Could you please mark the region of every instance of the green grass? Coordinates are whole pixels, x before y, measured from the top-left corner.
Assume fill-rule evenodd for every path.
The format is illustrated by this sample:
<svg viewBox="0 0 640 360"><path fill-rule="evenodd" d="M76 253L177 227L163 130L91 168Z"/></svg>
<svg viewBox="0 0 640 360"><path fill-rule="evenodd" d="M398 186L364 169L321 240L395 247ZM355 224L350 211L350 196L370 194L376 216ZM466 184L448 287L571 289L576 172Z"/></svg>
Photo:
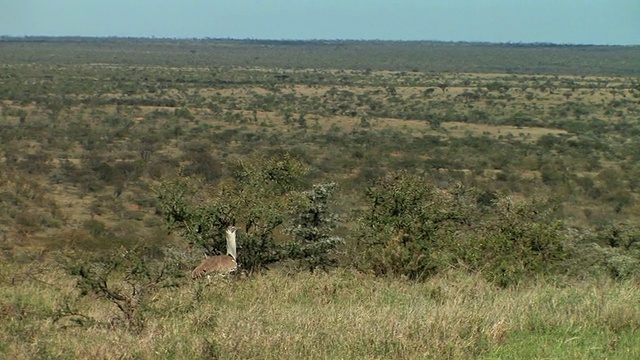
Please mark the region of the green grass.
<svg viewBox="0 0 640 360"><path fill-rule="evenodd" d="M566 329L558 329L554 332L538 334L525 332L512 334L505 343L484 356L485 359L636 359L640 357L640 346L638 348L637 331L629 331L618 334L608 329L588 328L576 330L568 328Z"/></svg>
<svg viewBox="0 0 640 360"><path fill-rule="evenodd" d="M347 270L313 274L292 272L280 269L247 278L219 279L197 282L184 279L177 288L167 288L155 293L143 310L146 325L140 333L129 332L117 319L118 311L110 302L91 296L80 297L73 280L52 264L2 262L0 292L0 356L13 359L56 358L86 359L90 358L191 359L205 358L242 359L344 359L488 358L636 359L640 354L640 294L637 283L594 280L557 285L542 279L520 288L498 289L475 275L452 273L435 277L423 283L375 277ZM82 317L69 316L56 319L56 314L64 305L94 320L81 326L71 320Z"/></svg>

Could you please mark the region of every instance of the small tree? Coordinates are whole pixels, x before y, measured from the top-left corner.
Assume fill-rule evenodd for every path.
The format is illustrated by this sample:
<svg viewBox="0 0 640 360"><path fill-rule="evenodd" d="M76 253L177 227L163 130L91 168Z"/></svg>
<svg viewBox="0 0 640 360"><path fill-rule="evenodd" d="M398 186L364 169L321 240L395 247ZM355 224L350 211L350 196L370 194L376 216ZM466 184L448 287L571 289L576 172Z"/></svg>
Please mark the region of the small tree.
<svg viewBox="0 0 640 360"><path fill-rule="evenodd" d="M487 205L479 205L480 196L475 189L455 186L442 190L434 186L429 179L405 172L388 175L374 183L368 190L367 195L370 203L358 220L357 248L353 253L362 255L353 261L361 267L380 275L398 275L416 279L422 279L445 269L456 267L481 273L491 281L502 286L516 284L527 276L551 272L566 255L562 233L562 223L556 219L554 201L525 200L517 201L508 197L496 197Z"/></svg>
<svg viewBox="0 0 640 360"><path fill-rule="evenodd" d="M466 246L460 249L460 257L470 268L481 271L486 278L503 287L516 284L527 277L537 274L547 274L555 271L558 263L564 259L566 254L565 243L562 233L563 223L556 219L557 203L547 199L515 199L508 197L501 197L495 201L489 213L485 214L482 222L471 232L467 232L462 242Z"/></svg>
<svg viewBox="0 0 640 360"><path fill-rule="evenodd" d="M312 190L302 192L301 202L294 206L292 224L287 230L295 237L291 245L291 256L300 260L302 265L313 272L315 268L320 267L324 269L328 266L335 264L335 259L330 258L337 245L343 241L340 237L332 235L332 231L338 226L338 216L332 213L329 205L329 201L336 187L335 183L313 185Z"/></svg>
<svg viewBox="0 0 640 360"><path fill-rule="evenodd" d="M94 260L66 259L67 264L65 266L69 274L77 278L77 286L83 296L92 294L111 302L119 311L120 315L111 320L111 324L120 324L133 333L140 333L146 325L146 314L150 309L152 296L162 287L177 286L176 279L184 275L180 270L182 263L177 257L167 256L161 261L153 258L151 249L140 247L129 250L121 250ZM81 314L63 312L58 315L58 319L68 316L76 316Z"/></svg>
<svg viewBox="0 0 640 360"><path fill-rule="evenodd" d="M405 172L389 174L373 183L367 190L369 205L358 219L357 248L353 253L362 255L353 262L365 269L369 269L380 275L401 275L416 279L422 279L452 264L451 253L456 229L468 226L473 216L472 201L468 192L461 188L446 192L438 189L423 177Z"/></svg>
<svg viewBox="0 0 640 360"><path fill-rule="evenodd" d="M275 242L274 231L286 221L286 209L290 208L296 190L302 183L301 179L308 169L300 162L286 155L282 157L264 158L257 158L251 161L239 161L231 165L231 177L223 179L214 188L193 177L184 177L163 183L156 190L160 208L170 228L179 230L190 244L203 247L207 255L218 254L225 249L224 230L228 225L237 225L241 230L238 241L239 249L238 260L242 267L250 271L262 270L269 264L287 257L285 245Z"/></svg>

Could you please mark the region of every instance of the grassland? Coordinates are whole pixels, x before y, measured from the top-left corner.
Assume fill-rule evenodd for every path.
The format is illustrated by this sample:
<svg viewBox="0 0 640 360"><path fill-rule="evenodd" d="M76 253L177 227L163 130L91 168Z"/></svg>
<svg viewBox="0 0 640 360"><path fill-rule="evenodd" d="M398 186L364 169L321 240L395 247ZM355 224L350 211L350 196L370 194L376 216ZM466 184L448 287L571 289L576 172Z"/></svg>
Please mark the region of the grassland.
<svg viewBox="0 0 640 360"><path fill-rule="evenodd" d="M146 39L4 38L0 40L0 335L0 355L9 358L372 358L553 358L634 359L639 357L640 195L640 81L640 49L629 47L333 41L299 42ZM449 267L419 281L406 276L381 275L356 264L366 250L358 245L362 211L368 209L367 194L378 180L403 170L419 175L426 186L446 195L458 186L474 190L480 215L498 199L553 199L559 240L569 255L549 271L505 285L495 283L468 258L453 259ZM332 270L309 273L288 262L272 263L271 270L227 279L192 281L184 276L202 258L201 250L189 246L179 232L169 232L155 190L176 178L198 179L209 189L196 198L204 204L232 179L239 165L288 156L309 169L297 185L302 192L319 183L335 182L338 189L330 208L341 220L335 233L345 238ZM152 254L148 266L160 266L178 258L174 273L162 273L162 283L133 282L131 268L109 273L107 289L123 294L123 299L83 283L76 264L118 258L143 245ZM287 219L274 230L276 241L288 241ZM460 226L451 237L462 242L477 239ZM496 218L478 217L468 228L481 229ZM238 221L246 226L247 214L240 213Z"/></svg>
<svg viewBox="0 0 640 360"><path fill-rule="evenodd" d="M519 288L499 289L479 277L456 273L444 274L419 283L387 278L378 278L350 271L313 274L278 270L244 279L220 280L210 284L186 281L177 288L170 288L157 293L147 311L148 322L141 332L133 333L117 325L117 310L111 303L99 298L79 298L73 280L54 268L40 266L31 274L2 275L3 324L1 353L18 359L41 358L158 358L293 359L360 358L364 359L469 358L495 359L512 358L633 359L640 355L637 332L640 325L639 292L637 283L603 281L554 283L542 278ZM3 263L2 274L9 274L22 269ZM69 309L84 316L69 315Z"/></svg>

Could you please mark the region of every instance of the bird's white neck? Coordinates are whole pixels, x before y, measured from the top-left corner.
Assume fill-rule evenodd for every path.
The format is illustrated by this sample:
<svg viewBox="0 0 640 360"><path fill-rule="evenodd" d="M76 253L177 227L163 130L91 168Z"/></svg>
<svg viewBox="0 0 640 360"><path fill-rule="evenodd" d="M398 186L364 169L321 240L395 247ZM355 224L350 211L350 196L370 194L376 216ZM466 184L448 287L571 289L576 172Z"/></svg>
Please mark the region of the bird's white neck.
<svg viewBox="0 0 640 360"><path fill-rule="evenodd" d="M228 255L232 256L235 261L236 257L236 229L235 227L231 227L226 230L227 251L227 255Z"/></svg>

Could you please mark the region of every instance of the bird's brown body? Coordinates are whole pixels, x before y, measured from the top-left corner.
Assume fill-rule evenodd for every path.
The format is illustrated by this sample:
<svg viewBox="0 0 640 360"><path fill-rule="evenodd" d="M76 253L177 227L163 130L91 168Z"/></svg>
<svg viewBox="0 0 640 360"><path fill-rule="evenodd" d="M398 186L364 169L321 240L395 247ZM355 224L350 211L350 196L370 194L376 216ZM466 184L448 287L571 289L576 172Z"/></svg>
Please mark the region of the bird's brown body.
<svg viewBox="0 0 640 360"><path fill-rule="evenodd" d="M237 270L236 253L236 229L233 225L226 229L227 255L218 255L209 257L202 261L192 272L192 277L193 279L214 273L225 275Z"/></svg>
<svg viewBox="0 0 640 360"><path fill-rule="evenodd" d="M219 255L213 256L207 258L198 266L192 271L192 278L196 278L204 276L213 273L223 274L227 274L236 270L237 268L237 264L234 258L230 255Z"/></svg>

